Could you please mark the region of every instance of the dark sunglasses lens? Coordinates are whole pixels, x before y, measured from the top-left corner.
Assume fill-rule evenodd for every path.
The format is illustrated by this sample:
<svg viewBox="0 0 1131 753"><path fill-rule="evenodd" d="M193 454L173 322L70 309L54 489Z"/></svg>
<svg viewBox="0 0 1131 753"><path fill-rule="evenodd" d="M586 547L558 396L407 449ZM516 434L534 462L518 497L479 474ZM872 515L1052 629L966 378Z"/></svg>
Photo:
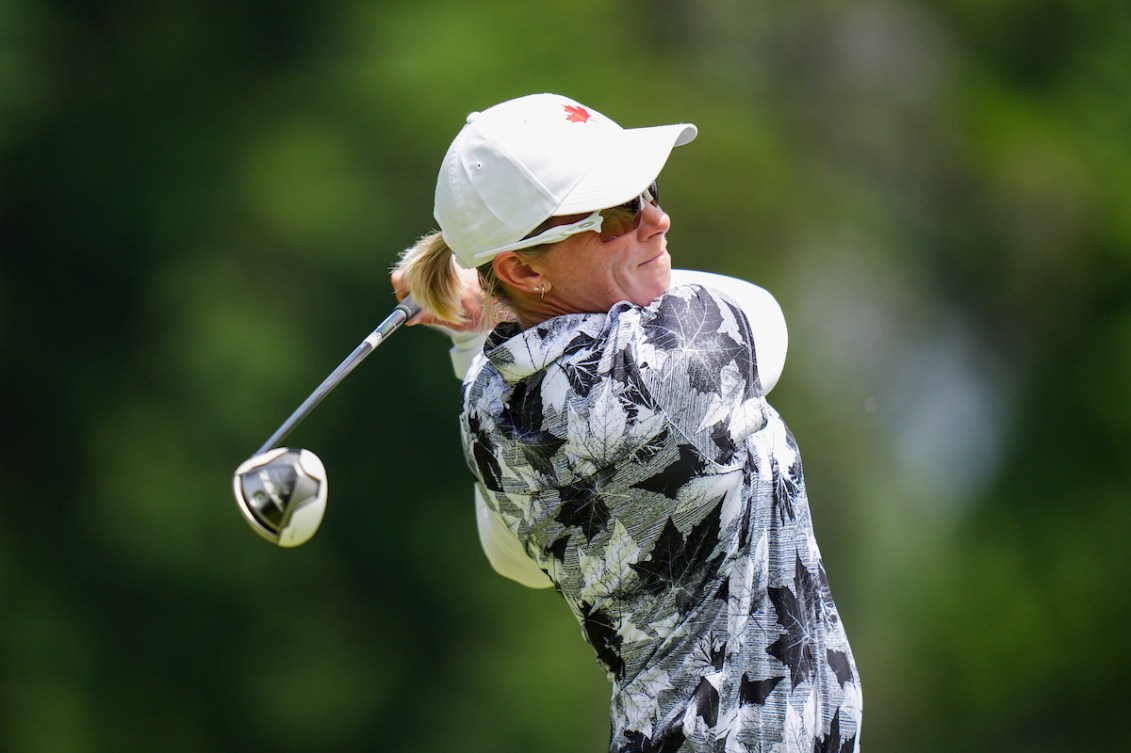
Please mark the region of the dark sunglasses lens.
<svg viewBox="0 0 1131 753"><path fill-rule="evenodd" d="M606 210L602 214L603 219L600 233L601 241L608 243L630 232L639 226L640 213L626 207L622 206Z"/></svg>
<svg viewBox="0 0 1131 753"><path fill-rule="evenodd" d="M603 219L600 234L601 240L606 243L613 241L638 228L641 220L641 215L645 207L644 197L641 195L620 206L605 210L601 213ZM658 206L658 187L655 181L648 186L646 191L651 197L651 203Z"/></svg>

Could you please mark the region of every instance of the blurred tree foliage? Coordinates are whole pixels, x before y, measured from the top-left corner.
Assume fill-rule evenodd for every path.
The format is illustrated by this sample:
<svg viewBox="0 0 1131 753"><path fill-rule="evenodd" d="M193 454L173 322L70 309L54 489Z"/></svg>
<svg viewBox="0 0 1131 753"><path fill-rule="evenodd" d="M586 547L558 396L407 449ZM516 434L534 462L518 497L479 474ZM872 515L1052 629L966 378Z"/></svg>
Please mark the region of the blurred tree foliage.
<svg viewBox="0 0 1131 753"><path fill-rule="evenodd" d="M418 330L399 334L319 408L292 440L322 456L332 476L328 517L315 541L294 552L272 549L246 530L230 499L230 474L391 306L386 273L397 252L431 227L431 194L437 162L467 112L534 90L568 93L630 126L689 120L701 126L698 142L675 153L663 178L677 263L747 277L776 292L792 325L791 361L772 399L793 426L807 458L810 493L829 571L865 677L867 750L974 751L1106 750L1121 747L1122 674L1128 668L1131 394L1131 6L1120 0L747 3L729 0L293 2L0 0L0 416L3 420L0 514L0 750L21 753L165 751L571 751L604 749L608 688L570 615L551 592L530 592L493 575L479 553L455 422L458 392L440 336Z"/></svg>

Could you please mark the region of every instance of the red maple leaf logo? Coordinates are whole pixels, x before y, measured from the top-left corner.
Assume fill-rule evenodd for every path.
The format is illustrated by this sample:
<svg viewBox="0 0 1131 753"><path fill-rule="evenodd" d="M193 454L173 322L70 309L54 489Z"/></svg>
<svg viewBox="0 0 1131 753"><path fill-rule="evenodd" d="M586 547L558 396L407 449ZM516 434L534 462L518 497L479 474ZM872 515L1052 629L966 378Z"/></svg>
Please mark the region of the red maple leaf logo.
<svg viewBox="0 0 1131 753"><path fill-rule="evenodd" d="M567 121L577 123L586 123L590 118L590 113L583 107L575 105L565 105L564 108L567 114L566 117Z"/></svg>

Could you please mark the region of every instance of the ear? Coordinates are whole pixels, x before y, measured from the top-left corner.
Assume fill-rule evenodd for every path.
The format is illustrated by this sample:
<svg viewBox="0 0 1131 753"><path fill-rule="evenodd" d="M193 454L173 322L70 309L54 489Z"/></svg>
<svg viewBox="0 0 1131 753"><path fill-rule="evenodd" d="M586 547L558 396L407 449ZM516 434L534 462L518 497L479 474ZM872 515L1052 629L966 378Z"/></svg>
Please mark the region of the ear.
<svg viewBox="0 0 1131 753"><path fill-rule="evenodd" d="M532 291L546 284L542 274L531 265L530 261L514 252L503 252L494 257L492 262L495 273L499 280L514 288L525 291Z"/></svg>

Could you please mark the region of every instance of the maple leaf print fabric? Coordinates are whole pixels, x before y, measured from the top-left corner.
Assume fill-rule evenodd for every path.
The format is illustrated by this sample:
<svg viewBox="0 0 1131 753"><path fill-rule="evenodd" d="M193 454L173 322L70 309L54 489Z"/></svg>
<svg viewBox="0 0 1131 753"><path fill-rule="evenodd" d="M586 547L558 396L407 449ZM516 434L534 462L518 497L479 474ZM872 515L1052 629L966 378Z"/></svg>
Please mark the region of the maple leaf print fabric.
<svg viewBox="0 0 1131 753"><path fill-rule="evenodd" d="M862 699L856 666L828 585L810 520L800 457L792 434L762 394L750 324L739 306L711 288L691 285L674 288L645 308L620 302L607 313L558 316L524 331L509 323L495 329L465 382L461 423L465 455L484 499L564 597L612 684L610 753L656 753L858 750Z"/></svg>

